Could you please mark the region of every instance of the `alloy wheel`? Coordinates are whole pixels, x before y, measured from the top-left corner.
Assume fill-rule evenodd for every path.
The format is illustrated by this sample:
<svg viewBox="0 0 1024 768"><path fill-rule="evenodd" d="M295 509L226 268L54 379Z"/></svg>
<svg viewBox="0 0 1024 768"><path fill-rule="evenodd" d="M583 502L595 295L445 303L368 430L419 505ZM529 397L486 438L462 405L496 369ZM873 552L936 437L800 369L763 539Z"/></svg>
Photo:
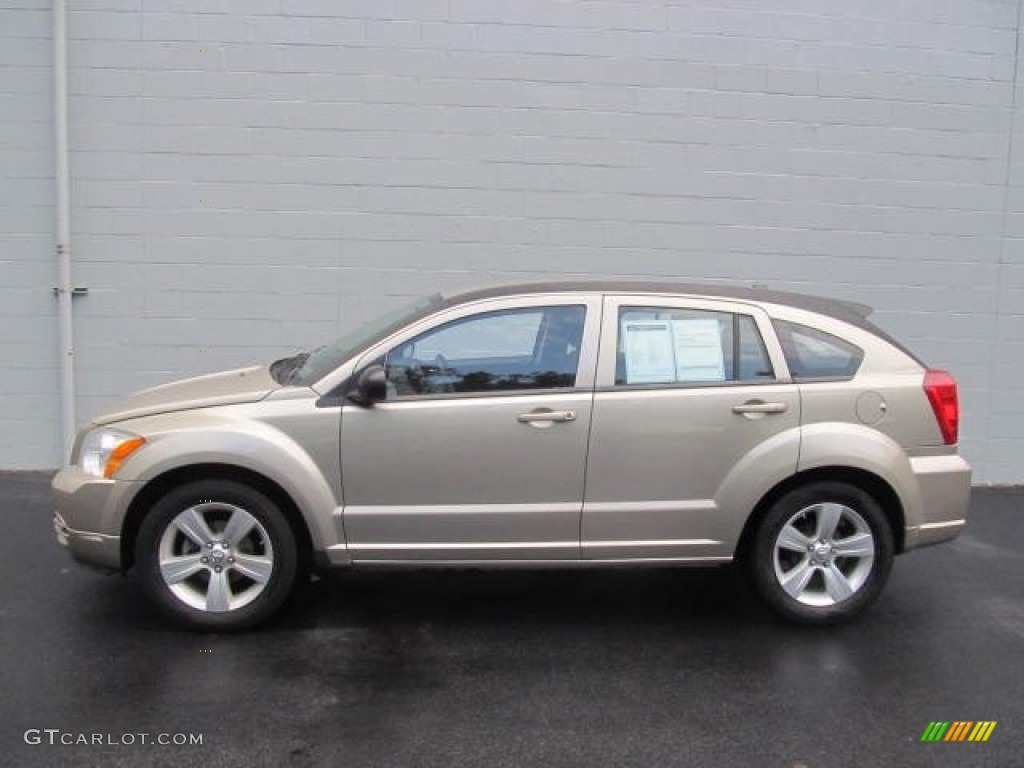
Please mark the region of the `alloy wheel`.
<svg viewBox="0 0 1024 768"><path fill-rule="evenodd" d="M196 610L214 613L232 611L251 603L266 589L274 568L274 551L270 537L262 524L249 511L231 504L211 501L195 504L174 517L164 530L158 545L158 564L160 575L165 585L178 600Z"/></svg>
<svg viewBox="0 0 1024 768"><path fill-rule="evenodd" d="M814 607L828 607L842 603L854 596L867 582L871 574L876 552L876 543L870 527L863 517L851 507L836 502L822 502L805 507L790 517L780 530L774 542L773 562L776 579L787 595L802 604Z"/></svg>

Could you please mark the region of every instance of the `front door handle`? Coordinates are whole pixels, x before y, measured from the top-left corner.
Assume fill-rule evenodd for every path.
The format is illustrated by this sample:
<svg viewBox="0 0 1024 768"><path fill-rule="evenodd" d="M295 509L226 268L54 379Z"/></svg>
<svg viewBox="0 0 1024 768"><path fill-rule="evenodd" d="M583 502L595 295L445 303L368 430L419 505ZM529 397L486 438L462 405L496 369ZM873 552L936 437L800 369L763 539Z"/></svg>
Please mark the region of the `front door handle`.
<svg viewBox="0 0 1024 768"><path fill-rule="evenodd" d="M786 412L788 408L787 403L777 402L766 402L757 400L753 400L732 407L732 413L743 415L764 414L774 414Z"/></svg>
<svg viewBox="0 0 1024 768"><path fill-rule="evenodd" d="M526 413L520 414L515 418L519 423L532 424L541 426L556 422L571 422L576 420L577 416L576 412L572 410L556 411L545 409L539 409Z"/></svg>

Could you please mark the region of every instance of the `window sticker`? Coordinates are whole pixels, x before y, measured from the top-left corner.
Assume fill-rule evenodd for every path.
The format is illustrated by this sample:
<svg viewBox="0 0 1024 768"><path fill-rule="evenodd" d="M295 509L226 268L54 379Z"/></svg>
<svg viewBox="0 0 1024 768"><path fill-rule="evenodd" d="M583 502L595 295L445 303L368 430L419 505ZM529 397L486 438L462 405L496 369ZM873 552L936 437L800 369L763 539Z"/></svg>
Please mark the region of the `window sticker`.
<svg viewBox="0 0 1024 768"><path fill-rule="evenodd" d="M722 330L718 318L690 318L672 320L675 358L675 380L683 382L716 381L725 381L725 365L722 342Z"/></svg>
<svg viewBox="0 0 1024 768"><path fill-rule="evenodd" d="M674 351L672 323L667 320L624 320L622 324L623 350L627 383L632 384L657 383L670 383L674 381L676 369Z"/></svg>

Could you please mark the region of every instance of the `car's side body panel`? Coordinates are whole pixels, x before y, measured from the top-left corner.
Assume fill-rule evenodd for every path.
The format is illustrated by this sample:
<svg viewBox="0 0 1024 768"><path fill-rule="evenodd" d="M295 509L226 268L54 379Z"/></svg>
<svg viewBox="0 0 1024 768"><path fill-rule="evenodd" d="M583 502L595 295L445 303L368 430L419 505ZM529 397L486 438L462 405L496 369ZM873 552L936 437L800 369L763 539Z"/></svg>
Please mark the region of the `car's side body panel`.
<svg viewBox="0 0 1024 768"><path fill-rule="evenodd" d="M332 513L341 507L338 456L338 409L317 408L315 394L307 390L291 397L257 403L204 408L191 411L155 415L119 423L119 428L132 432L145 432L148 444L129 458L118 471L117 483L134 490L119 498L119 503L103 505L100 518L87 522L97 530L121 532L126 511L136 493L148 483L170 472L191 466L217 464L239 467L266 477L281 487L295 503L306 522L314 547L323 550L344 542L341 517ZM82 520L87 511L70 511L71 518Z"/></svg>
<svg viewBox="0 0 1024 768"><path fill-rule="evenodd" d="M491 299L445 310L391 337L364 355L360 368L376 361L428 330L479 314L522 310L553 305L586 307L586 313L574 387L563 389L405 396L365 407L347 403L342 410L341 462L346 504L343 512L350 556L356 562L535 560L579 559L579 527L601 313L600 296L577 294ZM541 417L545 411L568 415L565 421L523 421Z"/></svg>
<svg viewBox="0 0 1024 768"><path fill-rule="evenodd" d="M345 522L349 549L353 560L520 559L562 559L579 557L579 521L592 397L588 391L520 396L444 399L379 403L372 408L346 407L342 419L343 477L346 491ZM575 420L541 427L517 422L517 417L540 409L573 412Z"/></svg>
<svg viewBox="0 0 1024 768"><path fill-rule="evenodd" d="M963 530L970 491L971 470L954 445L944 445L940 428L923 389L925 368L905 351L865 329L837 319L793 307L773 305L766 308L773 317L812 326L857 345L865 351L862 363L854 378L836 381L799 381L802 410L802 442L799 471L837 467L863 470L884 481L898 497L905 526L901 536L904 550L948 540Z"/></svg>
<svg viewBox="0 0 1024 768"><path fill-rule="evenodd" d="M635 558L687 558L730 557L750 509L734 504L720 505L720 501L758 496L780 469L783 477L796 471L799 448L799 399L793 384L603 392L596 394L582 526L583 557L596 559ZM787 411L755 420L732 412L733 407L755 399L785 405Z"/></svg>
<svg viewBox="0 0 1024 768"><path fill-rule="evenodd" d="M730 558L751 508L736 501L763 493L766 485L795 472L799 448L800 401L764 311L749 303L671 295L623 294L606 297L587 474L587 489L581 524L582 557L593 560L639 559L699 561ZM690 384L618 385L620 314L633 308L753 318L764 343L774 374L760 381L712 381ZM737 413L746 403L771 407L764 412Z"/></svg>

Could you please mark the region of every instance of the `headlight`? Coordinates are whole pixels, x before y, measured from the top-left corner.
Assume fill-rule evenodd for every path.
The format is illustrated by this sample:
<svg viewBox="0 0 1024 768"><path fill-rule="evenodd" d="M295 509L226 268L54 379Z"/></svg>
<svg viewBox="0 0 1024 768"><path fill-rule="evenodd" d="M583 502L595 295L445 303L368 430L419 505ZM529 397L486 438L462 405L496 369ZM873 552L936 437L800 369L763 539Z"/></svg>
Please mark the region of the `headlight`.
<svg viewBox="0 0 1024 768"><path fill-rule="evenodd" d="M144 438L113 429L99 428L88 433L83 440L79 460L82 471L97 477L111 478L123 461L146 442Z"/></svg>

